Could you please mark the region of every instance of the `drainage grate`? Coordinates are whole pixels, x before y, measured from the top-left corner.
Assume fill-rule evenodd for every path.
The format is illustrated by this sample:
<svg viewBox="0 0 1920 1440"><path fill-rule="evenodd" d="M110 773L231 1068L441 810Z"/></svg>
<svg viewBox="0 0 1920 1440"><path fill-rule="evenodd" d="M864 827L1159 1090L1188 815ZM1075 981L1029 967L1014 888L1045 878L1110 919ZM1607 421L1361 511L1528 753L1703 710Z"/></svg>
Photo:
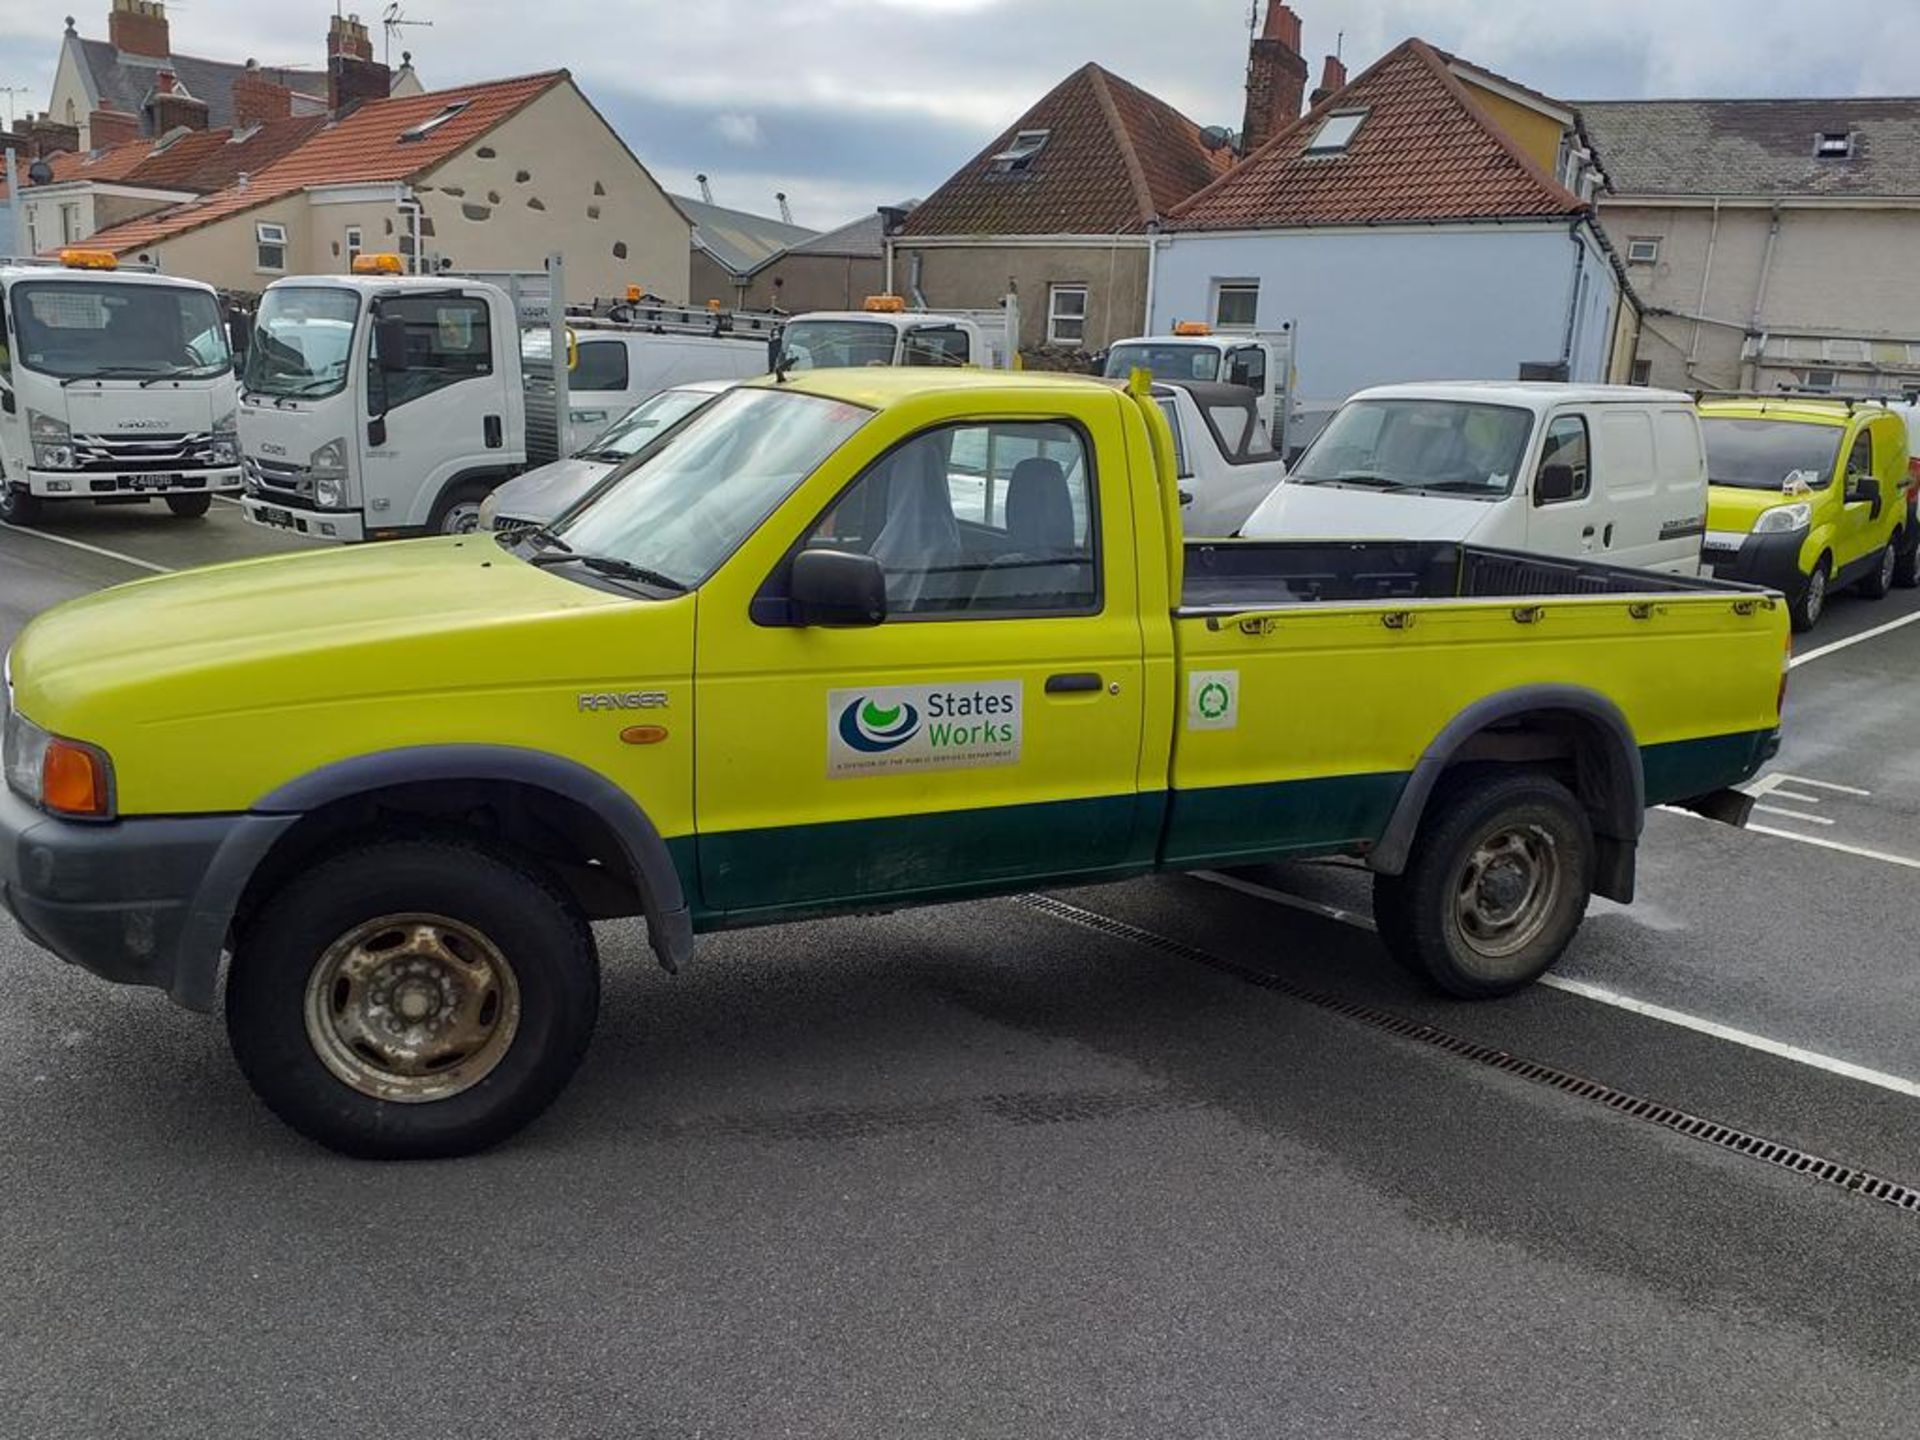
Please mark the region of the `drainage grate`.
<svg viewBox="0 0 1920 1440"><path fill-rule="evenodd" d="M1573 1074L1373 1007L1315 991L1183 942L1046 895L1017 896L1017 902L1061 921L1141 945L1233 975L1239 979L1392 1034L1604 1106L1625 1115L1920 1215L1919 1189Z"/></svg>

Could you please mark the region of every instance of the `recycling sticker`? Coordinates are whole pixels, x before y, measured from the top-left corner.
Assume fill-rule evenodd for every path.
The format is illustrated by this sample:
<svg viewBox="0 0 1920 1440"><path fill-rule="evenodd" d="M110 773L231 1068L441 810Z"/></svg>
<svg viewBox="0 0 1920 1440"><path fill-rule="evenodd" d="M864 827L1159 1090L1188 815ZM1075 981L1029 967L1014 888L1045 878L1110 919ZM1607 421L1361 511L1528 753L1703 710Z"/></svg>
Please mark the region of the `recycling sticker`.
<svg viewBox="0 0 1920 1440"><path fill-rule="evenodd" d="M1189 674L1187 706L1187 728L1191 730L1221 730L1237 728L1239 676L1237 669L1220 671L1194 671Z"/></svg>

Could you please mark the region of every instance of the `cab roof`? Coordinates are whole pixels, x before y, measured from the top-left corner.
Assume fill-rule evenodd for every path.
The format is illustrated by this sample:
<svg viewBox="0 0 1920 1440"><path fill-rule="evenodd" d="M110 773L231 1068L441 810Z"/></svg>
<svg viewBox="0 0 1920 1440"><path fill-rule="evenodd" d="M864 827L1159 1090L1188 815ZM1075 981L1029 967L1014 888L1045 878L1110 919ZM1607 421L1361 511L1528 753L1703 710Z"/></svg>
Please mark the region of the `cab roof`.
<svg viewBox="0 0 1920 1440"><path fill-rule="evenodd" d="M0 264L0 283L5 285L34 280L46 281L157 286L162 288L191 289L210 294L218 294L213 285L183 276L158 274L148 270L116 269L112 270L72 267L55 264Z"/></svg>
<svg viewBox="0 0 1920 1440"><path fill-rule="evenodd" d="M793 371L783 383L766 378L750 383L765 388L779 388L877 409L935 394L1007 395L1042 392L1113 395L1112 384L1090 376L1028 373L965 367L885 367L875 366Z"/></svg>

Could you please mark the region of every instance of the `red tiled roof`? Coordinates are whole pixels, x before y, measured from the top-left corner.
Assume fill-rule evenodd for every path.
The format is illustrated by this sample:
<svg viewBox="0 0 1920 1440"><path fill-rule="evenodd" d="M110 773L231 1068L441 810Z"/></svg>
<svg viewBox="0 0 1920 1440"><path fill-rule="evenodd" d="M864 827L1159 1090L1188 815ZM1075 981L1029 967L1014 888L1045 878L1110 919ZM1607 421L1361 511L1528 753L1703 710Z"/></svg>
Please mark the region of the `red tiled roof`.
<svg viewBox="0 0 1920 1440"><path fill-rule="evenodd" d="M1230 157L1226 151L1210 152L1200 142L1200 127L1161 100L1091 62L1062 81L910 214L902 232L909 236L1019 234L1128 234L1141 232L1147 224L1223 173ZM1023 172L996 173L991 157L1007 149L1020 131L1048 130L1048 142Z"/></svg>
<svg viewBox="0 0 1920 1440"><path fill-rule="evenodd" d="M271 120L250 128L196 132L181 136L163 148L146 141L151 156L127 174L127 182L158 188L208 193L228 187L242 174L258 175L319 132L327 122L324 116L301 116Z"/></svg>
<svg viewBox="0 0 1920 1440"><path fill-rule="evenodd" d="M50 184L90 180L113 182L121 180L150 153L155 142L148 137L114 147L88 152L62 151L45 157L52 172ZM24 180L28 162L23 158L16 162ZM4 177L0 177L0 199L4 199L7 193Z"/></svg>
<svg viewBox="0 0 1920 1440"><path fill-rule="evenodd" d="M1549 176L1490 119L1431 46L1411 38L1172 214L1173 227L1181 230L1262 229L1345 224L1418 223L1547 217L1582 213L1591 208ZM1305 153L1328 113L1365 108L1367 116L1345 151L1335 156L1310 156Z"/></svg>
<svg viewBox="0 0 1920 1440"><path fill-rule="evenodd" d="M236 184L201 199L100 232L89 239L89 245L123 254L237 214L312 186L409 180L437 167L569 76L564 70L404 97L373 100L325 127L250 178L244 189ZM426 122L456 103L467 107L417 141L401 141L402 132Z"/></svg>

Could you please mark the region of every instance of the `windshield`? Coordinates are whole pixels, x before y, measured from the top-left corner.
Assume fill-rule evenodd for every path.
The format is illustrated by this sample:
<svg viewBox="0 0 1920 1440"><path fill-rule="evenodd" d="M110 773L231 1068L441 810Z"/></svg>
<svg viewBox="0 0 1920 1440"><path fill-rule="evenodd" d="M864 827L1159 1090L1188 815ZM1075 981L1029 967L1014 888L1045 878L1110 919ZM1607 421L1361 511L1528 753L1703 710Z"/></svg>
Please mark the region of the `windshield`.
<svg viewBox="0 0 1920 1440"><path fill-rule="evenodd" d="M871 416L864 408L789 391L746 389L730 392L687 422L649 459L553 526L553 533L579 554L608 557L657 573L688 589L705 581L805 478Z"/></svg>
<svg viewBox="0 0 1920 1440"><path fill-rule="evenodd" d="M714 391L666 390L651 397L635 407L578 453L583 458L616 461L631 458L679 421L716 398Z"/></svg>
<svg viewBox="0 0 1920 1440"><path fill-rule="evenodd" d="M894 362L896 331L893 326L880 322L849 320L806 320L786 326L782 342L783 352L792 367L799 370L869 366L891 366Z"/></svg>
<svg viewBox="0 0 1920 1440"><path fill-rule="evenodd" d="M231 369L231 358L217 302L211 292L184 287L90 281L39 281L20 284L12 293L18 358L30 369L65 378L210 378Z"/></svg>
<svg viewBox="0 0 1920 1440"><path fill-rule="evenodd" d="M1145 368L1158 380L1190 380L1212 382L1219 378L1221 355L1219 351L1208 346L1167 343L1127 343L1114 346L1109 352L1104 372L1107 378L1127 378L1135 368Z"/></svg>
<svg viewBox="0 0 1920 1440"><path fill-rule="evenodd" d="M1829 485L1845 431L1844 426L1762 419L1703 418L1701 427L1707 455L1710 484L1777 492L1787 491L1789 477L1798 472L1809 472L1804 482L1815 490Z"/></svg>
<svg viewBox="0 0 1920 1440"><path fill-rule="evenodd" d="M255 338L248 355L243 384L246 391L269 396L312 398L336 393L345 385L360 302L358 292L336 287L302 287L270 288L264 296L255 323Z"/></svg>
<svg viewBox="0 0 1920 1440"><path fill-rule="evenodd" d="M1350 402L1342 407L1301 458L1290 477L1292 482L1451 495L1477 499L1497 499L1511 492L1531 432L1533 415L1525 409L1462 401L1397 399Z"/></svg>

